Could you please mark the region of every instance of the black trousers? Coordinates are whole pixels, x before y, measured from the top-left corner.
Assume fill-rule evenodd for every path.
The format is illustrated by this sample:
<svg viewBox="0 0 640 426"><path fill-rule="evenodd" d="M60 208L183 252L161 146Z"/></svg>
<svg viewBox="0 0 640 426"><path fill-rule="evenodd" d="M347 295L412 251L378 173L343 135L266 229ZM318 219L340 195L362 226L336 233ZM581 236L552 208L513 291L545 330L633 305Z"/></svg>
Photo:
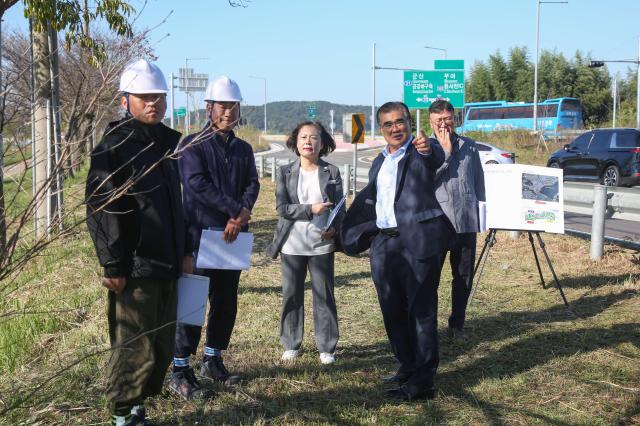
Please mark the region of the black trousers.
<svg viewBox="0 0 640 426"><path fill-rule="evenodd" d="M435 255L422 261L416 260L410 248L404 248L399 237L392 237L379 234L373 239L370 251L370 260L372 275L379 301L387 334L393 351L400 364L399 371L411 373L410 383L422 387L432 387L439 362L439 354L437 324L437 290L439 274L439 256Z"/></svg>
<svg viewBox="0 0 640 426"><path fill-rule="evenodd" d="M475 233L461 233L455 234L455 241L453 245L442 253L440 257L440 270L444 267L445 259L448 251L451 268L452 274L451 302L452 308L448 323L450 328L462 329L464 324L466 312L466 308L472 285L474 265L475 264L476 244L477 234Z"/></svg>
<svg viewBox="0 0 640 426"><path fill-rule="evenodd" d="M206 346L222 350L227 350L235 322L237 311L237 303L238 287L241 271L237 270L208 270L197 270L193 273L209 277L209 309L206 327ZM182 323L178 323L176 328L175 349L175 356L181 358L195 354L199 344L202 327Z"/></svg>
<svg viewBox="0 0 640 426"><path fill-rule="evenodd" d="M177 295L175 279L166 280L145 278L127 278L126 285L121 293L108 292L108 315L109 333L112 350L106 370L107 381L106 396L112 413L127 409L134 405L141 404L145 398L156 395L161 392L167 368L171 361L174 343Z"/></svg>

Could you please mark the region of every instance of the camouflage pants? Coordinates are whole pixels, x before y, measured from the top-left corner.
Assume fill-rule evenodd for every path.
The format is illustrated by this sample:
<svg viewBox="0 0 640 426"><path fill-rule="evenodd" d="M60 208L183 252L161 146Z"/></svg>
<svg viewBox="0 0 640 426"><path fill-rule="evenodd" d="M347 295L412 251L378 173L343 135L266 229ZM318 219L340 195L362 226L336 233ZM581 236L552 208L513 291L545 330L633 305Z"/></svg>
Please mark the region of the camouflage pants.
<svg viewBox="0 0 640 426"><path fill-rule="evenodd" d="M110 410L116 412L130 406L142 403L146 397L154 396L161 392L167 368L172 360L174 348L177 293L175 280L163 280L144 278L128 278L123 292L116 294L110 291L108 295L108 316L110 339L112 350L106 371L107 381L106 394Z"/></svg>

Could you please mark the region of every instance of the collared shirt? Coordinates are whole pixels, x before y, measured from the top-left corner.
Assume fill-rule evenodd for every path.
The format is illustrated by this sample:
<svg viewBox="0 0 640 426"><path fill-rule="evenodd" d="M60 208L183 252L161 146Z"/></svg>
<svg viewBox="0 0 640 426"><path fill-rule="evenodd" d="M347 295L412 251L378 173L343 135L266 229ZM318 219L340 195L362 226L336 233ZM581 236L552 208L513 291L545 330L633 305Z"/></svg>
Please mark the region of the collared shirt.
<svg viewBox="0 0 640 426"><path fill-rule="evenodd" d="M398 165L405 154L409 145L413 139L412 135L396 152L390 153L387 146L382 152L385 158L377 175L376 184L377 193L376 198L376 226L381 229L397 227L397 223L394 208L394 204L396 192L396 188Z"/></svg>

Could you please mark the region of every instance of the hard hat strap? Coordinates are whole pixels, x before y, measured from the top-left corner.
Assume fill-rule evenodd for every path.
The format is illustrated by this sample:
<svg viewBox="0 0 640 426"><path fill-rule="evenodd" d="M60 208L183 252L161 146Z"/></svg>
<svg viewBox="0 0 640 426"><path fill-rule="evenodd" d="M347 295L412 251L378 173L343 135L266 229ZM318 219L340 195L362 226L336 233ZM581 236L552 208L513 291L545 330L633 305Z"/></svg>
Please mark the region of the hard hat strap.
<svg viewBox="0 0 640 426"><path fill-rule="evenodd" d="M125 114L125 118L128 119L133 118L133 117L130 111L130 101L129 94L128 92L124 92L123 95L127 101L127 108Z"/></svg>

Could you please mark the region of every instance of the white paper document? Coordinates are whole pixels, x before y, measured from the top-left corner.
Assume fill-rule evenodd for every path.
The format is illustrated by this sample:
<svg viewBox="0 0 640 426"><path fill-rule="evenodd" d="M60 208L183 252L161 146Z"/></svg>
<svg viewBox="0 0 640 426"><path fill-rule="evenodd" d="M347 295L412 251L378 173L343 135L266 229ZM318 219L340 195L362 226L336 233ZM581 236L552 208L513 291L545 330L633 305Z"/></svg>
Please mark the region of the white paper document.
<svg viewBox="0 0 640 426"><path fill-rule="evenodd" d="M345 204L348 194L341 198L341 199L335 206L332 210L328 218L327 223L324 229L325 231L329 229L333 223L334 220L337 215L344 204Z"/></svg>
<svg viewBox="0 0 640 426"><path fill-rule="evenodd" d="M177 311L177 321L188 324L199 326L204 326L205 313L208 300L209 278L205 276L187 274L183 274L177 281L178 302Z"/></svg>
<svg viewBox="0 0 640 426"><path fill-rule="evenodd" d="M209 230L203 230L197 256L196 267L202 269L244 270L248 270L250 266L250 259L254 237L252 233L244 232L240 232L236 240L232 243L227 243L222 239L223 231Z"/></svg>

